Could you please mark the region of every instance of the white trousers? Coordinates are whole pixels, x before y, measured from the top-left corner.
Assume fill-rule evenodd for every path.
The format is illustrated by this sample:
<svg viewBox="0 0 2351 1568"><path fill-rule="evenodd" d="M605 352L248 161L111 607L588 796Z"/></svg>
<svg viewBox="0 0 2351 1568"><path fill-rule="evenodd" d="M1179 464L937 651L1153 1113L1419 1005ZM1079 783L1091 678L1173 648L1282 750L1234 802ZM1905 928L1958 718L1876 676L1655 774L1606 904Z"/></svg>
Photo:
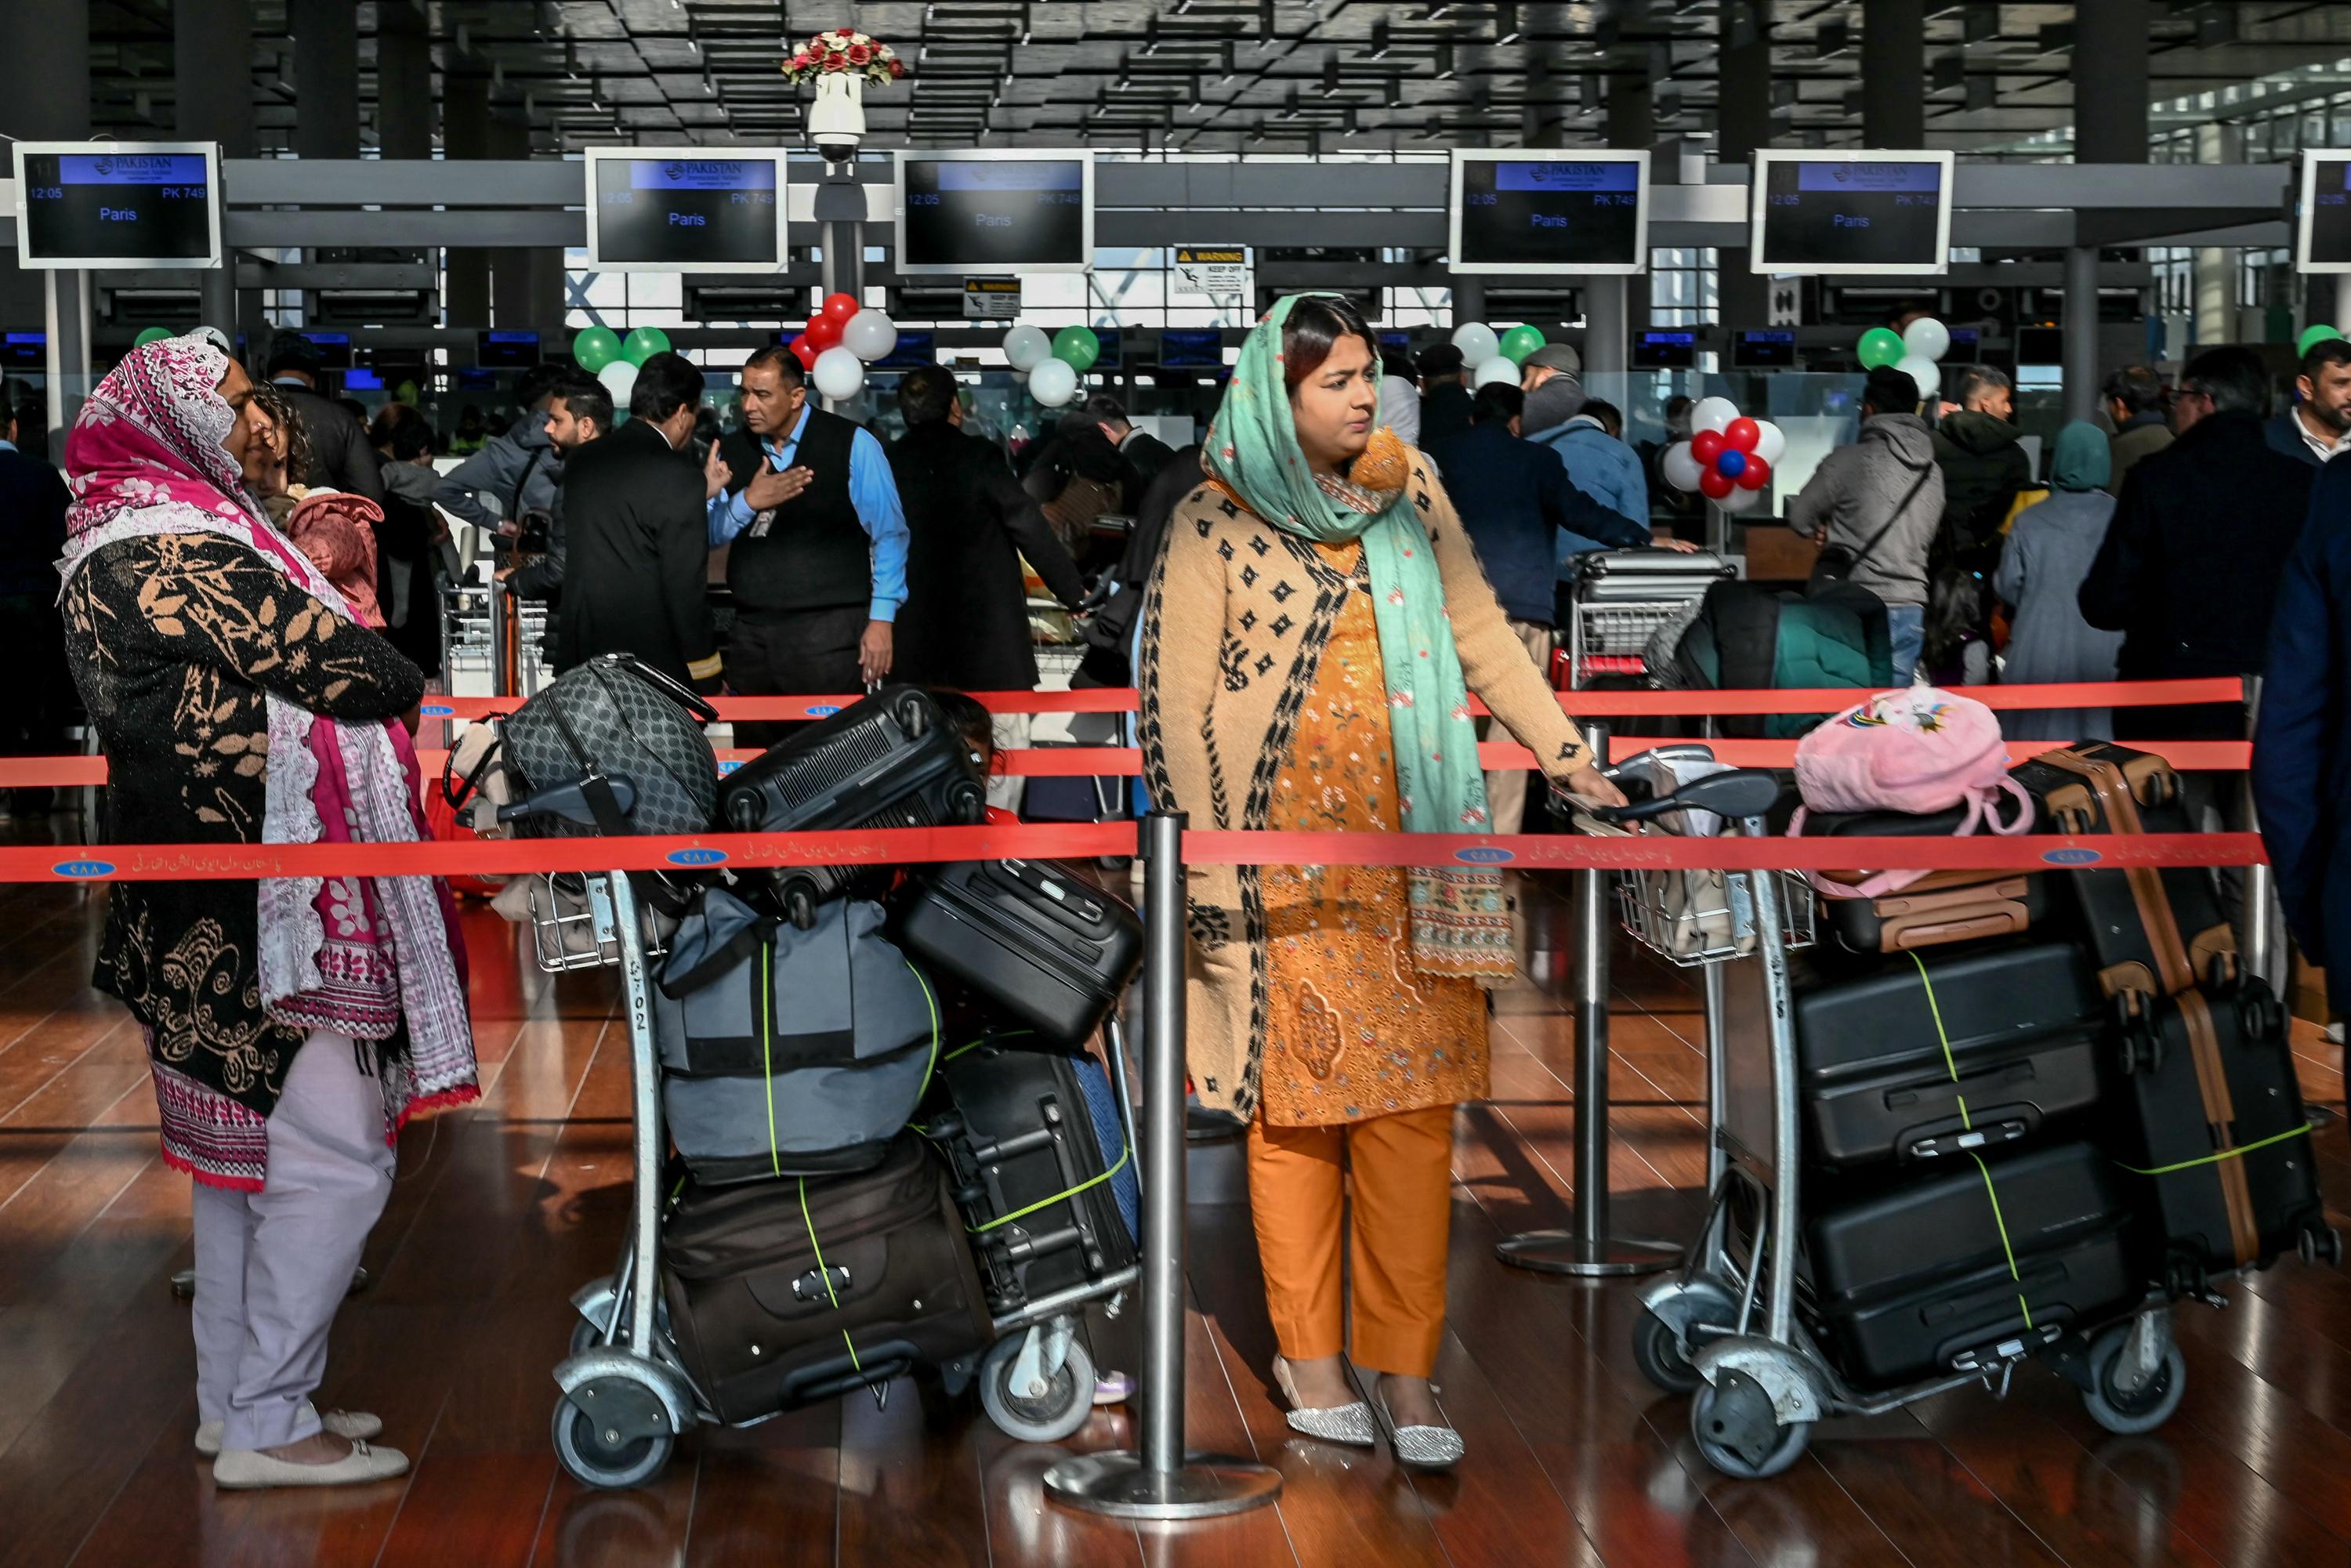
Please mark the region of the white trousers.
<svg viewBox="0 0 2351 1568"><path fill-rule="evenodd" d="M383 1101L377 1079L360 1068L351 1038L319 1030L297 1051L277 1105L266 1122L267 1171L264 1190L249 1194L198 1184L193 1189L196 1287L193 1311L200 1420L223 1420L225 1450L254 1450L281 1447L317 1433L320 1424L304 1408L324 1376L330 1326L390 1191L396 1155L385 1141Z"/></svg>

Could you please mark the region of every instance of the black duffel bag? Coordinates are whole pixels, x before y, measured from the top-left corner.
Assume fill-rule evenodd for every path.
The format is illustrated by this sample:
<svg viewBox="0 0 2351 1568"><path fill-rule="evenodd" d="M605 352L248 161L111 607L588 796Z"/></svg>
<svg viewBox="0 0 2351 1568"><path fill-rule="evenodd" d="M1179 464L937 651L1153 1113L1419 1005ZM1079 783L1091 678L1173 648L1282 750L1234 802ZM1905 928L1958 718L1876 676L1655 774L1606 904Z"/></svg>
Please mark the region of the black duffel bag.
<svg viewBox="0 0 2351 1568"><path fill-rule="evenodd" d="M521 800L561 784L580 783L592 822L546 811L517 819L517 831L523 836L698 834L711 831L716 809L718 788L716 755L703 727L717 716L716 709L683 685L630 654L600 655L569 671L496 723L502 737L492 765L507 768L511 800ZM614 779L626 779L625 792L610 788Z"/></svg>

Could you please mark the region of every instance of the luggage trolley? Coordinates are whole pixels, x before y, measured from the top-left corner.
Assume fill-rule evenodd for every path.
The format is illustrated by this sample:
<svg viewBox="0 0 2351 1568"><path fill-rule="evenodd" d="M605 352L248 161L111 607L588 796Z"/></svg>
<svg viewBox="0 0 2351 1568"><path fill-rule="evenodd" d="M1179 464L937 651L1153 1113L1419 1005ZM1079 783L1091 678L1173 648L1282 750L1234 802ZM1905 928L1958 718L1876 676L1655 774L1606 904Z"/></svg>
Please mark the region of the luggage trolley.
<svg viewBox="0 0 2351 1568"><path fill-rule="evenodd" d="M1736 577L1736 569L1712 552L1686 553L1653 549L1598 551L1575 557L1573 584L1562 593L1560 620L1566 643L1556 657L1553 684L1561 689L1584 689L1595 676L1642 676L1648 673L1644 651L1656 630L1702 600L1713 583Z"/></svg>
<svg viewBox="0 0 2351 1568"><path fill-rule="evenodd" d="M662 1290L636 1286L660 1278L664 1169L668 1145L663 1124L658 1048L653 1035L651 961L659 952L628 873L613 871L584 876L585 905L549 876L530 880L536 959L550 974L607 966L620 968L631 1044L632 1196L628 1237L614 1272L576 1290L569 1353L554 1369L560 1393L552 1417L553 1444L563 1468L584 1485L615 1490L644 1484L663 1470L679 1436L703 1422L721 1424L711 1400L696 1386L677 1349ZM1100 1280L1029 1302L993 1322L995 1341L982 1351L939 1370L950 1393L978 1378L983 1408L1006 1433L1023 1441L1058 1441L1082 1427L1092 1408L1094 1369L1075 1331L1083 1306L1123 1292L1138 1275L1131 1265ZM1123 1133L1134 1147L1134 1115L1126 1095L1123 1042L1114 1019L1104 1027ZM576 784L501 810L505 819L549 811L584 821L561 797ZM877 1402L886 1400L887 1384L873 1388Z"/></svg>
<svg viewBox="0 0 2351 1568"><path fill-rule="evenodd" d="M1728 873L1731 908L1751 915L1751 940L1735 923L1734 940L1719 946L1659 947L1674 962L1720 965L1752 956L1751 985L1726 988L1730 1017L1709 1020L1709 1212L1681 1268L1645 1290L1634 1339L1635 1358L1647 1379L1666 1392L1692 1394L1692 1437L1709 1466L1734 1478L1762 1479L1785 1471L1803 1452L1813 1423L1837 1415L1878 1415L1975 1382L2004 1396L2017 1364L2032 1355L2046 1358L2080 1390L2089 1415L2109 1432L2150 1432L2169 1417L2185 1393L2186 1364L2173 1338L2168 1299L2156 1291L2104 1322L2048 1324L1951 1354L1942 1374L1882 1392L1853 1388L1797 1314L1802 1149L1797 1089L1797 1053L1788 949L1800 942L1783 873ZM1626 808L1588 810L1602 822L1628 825L1693 809L1739 822L1741 836L1761 837L1781 786L1768 770L1721 771ZM1638 889L1627 900L1632 935L1654 947L1659 926L1642 913L1657 906Z"/></svg>

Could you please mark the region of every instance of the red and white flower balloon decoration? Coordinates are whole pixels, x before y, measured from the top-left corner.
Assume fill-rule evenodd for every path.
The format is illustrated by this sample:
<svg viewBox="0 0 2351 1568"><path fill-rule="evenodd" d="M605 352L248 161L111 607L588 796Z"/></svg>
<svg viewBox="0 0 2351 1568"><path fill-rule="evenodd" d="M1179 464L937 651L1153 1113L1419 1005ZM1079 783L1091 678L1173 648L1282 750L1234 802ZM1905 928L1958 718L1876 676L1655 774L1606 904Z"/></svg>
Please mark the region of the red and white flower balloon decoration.
<svg viewBox="0 0 2351 1568"><path fill-rule="evenodd" d="M1678 490L1698 492L1728 513L1743 512L1755 505L1771 481L1772 469L1785 449L1785 435L1775 423L1747 417L1727 398L1713 396L1700 400L1691 410L1691 437L1668 448L1660 465L1666 481Z"/></svg>

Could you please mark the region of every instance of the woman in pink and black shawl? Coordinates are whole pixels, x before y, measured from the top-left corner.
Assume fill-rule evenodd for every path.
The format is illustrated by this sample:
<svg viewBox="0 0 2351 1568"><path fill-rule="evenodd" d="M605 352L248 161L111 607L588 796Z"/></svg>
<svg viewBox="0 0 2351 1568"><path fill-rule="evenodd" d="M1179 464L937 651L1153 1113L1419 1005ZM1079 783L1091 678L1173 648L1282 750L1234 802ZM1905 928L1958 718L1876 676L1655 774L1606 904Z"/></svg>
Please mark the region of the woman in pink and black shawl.
<svg viewBox="0 0 2351 1568"><path fill-rule="evenodd" d="M461 943L445 888L424 877L123 883L112 888L94 983L126 1002L145 1030L167 1161L194 1176L199 1452L215 1453L221 1486L339 1485L402 1473L405 1458L367 1443L381 1424L365 1414L313 1408L333 1315L389 1192L399 1126L418 1111L476 1097ZM110 761L107 836L116 842L401 842L426 838L407 715L423 690L416 666L352 617L344 600L266 517L241 475L250 382L227 356L193 336L135 349L85 404L66 445L70 508L61 602L73 674Z"/></svg>

